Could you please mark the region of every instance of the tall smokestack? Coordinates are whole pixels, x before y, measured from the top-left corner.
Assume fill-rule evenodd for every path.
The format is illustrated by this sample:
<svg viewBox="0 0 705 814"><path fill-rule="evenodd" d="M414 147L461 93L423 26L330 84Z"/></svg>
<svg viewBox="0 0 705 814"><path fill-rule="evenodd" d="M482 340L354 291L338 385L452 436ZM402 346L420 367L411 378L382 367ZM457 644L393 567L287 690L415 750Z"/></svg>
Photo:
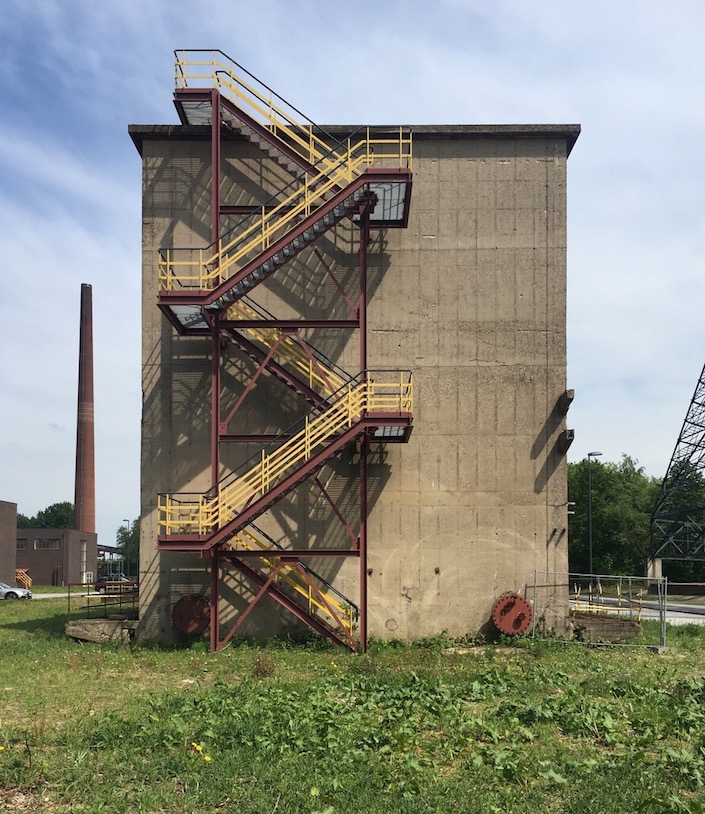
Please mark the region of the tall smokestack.
<svg viewBox="0 0 705 814"><path fill-rule="evenodd" d="M95 472L94 427L93 356L92 325L92 288L90 284L81 284L81 293L78 396L75 487L74 506L74 530L95 533Z"/></svg>

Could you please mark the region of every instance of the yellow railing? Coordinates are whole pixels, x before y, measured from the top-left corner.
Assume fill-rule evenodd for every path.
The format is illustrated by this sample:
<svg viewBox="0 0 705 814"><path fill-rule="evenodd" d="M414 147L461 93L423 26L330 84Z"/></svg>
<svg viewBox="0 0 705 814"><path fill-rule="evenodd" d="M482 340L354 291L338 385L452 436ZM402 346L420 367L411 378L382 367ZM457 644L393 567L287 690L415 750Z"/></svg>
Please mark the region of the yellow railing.
<svg viewBox="0 0 705 814"><path fill-rule="evenodd" d="M339 154L337 150L314 132L315 125L311 122L304 124L299 121L305 117L221 51L197 51L181 50L175 52L175 86L177 90L190 87L200 88L205 84L219 89L230 101L258 123L263 126L311 165L320 164L319 169L324 175L333 170L338 162Z"/></svg>
<svg viewBox="0 0 705 814"><path fill-rule="evenodd" d="M15 574L15 578L16 582L20 584L24 589L30 589L32 585L32 579L26 571L22 569L16 569Z"/></svg>
<svg viewBox="0 0 705 814"><path fill-rule="evenodd" d="M260 327L240 328L241 332L257 340L270 351L280 339L274 354L275 360L282 364L287 364L295 370L299 378L311 388L330 395L340 390L347 382L340 375L322 364L316 365L299 343L276 328ZM228 320L251 320L262 319L258 313L241 300L234 303L228 310Z"/></svg>
<svg viewBox="0 0 705 814"><path fill-rule="evenodd" d="M574 612L611 615L626 615L640 621L643 607L644 595L644 588L640 585L635 595L629 590L625 596L620 580L615 586L610 586L611 590L605 591L601 580L595 585L590 581L585 591L581 585L575 585L572 606Z"/></svg>
<svg viewBox="0 0 705 814"><path fill-rule="evenodd" d="M287 233L291 228L313 212L338 190L347 186L369 167L391 158L402 167L407 157L410 163L411 139L403 140L400 132L400 141L366 138L353 147L350 142L340 160L322 180L305 176L300 184L273 208L262 207L251 223L231 239L221 238L216 244L203 248L161 249L159 259L159 283L162 290L189 288L210 290L229 278L244 264L254 259Z"/></svg>
<svg viewBox="0 0 705 814"><path fill-rule="evenodd" d="M335 624L340 622L348 634L352 635L354 624L353 609L349 604L341 602L338 598L323 588L319 589L321 597L315 592L294 565L284 563L277 577L288 585L305 600L309 614L321 613ZM229 541L228 547L232 550L236 549L257 550L271 550L271 546L253 534L247 529L243 529ZM271 573L280 563L277 557L263 557L258 558Z"/></svg>
<svg viewBox="0 0 705 814"><path fill-rule="evenodd" d="M350 383L328 409L314 417L306 416L304 428L272 451L262 450L261 459L239 478L221 483L215 496L160 495L158 502L159 527L162 534L191 533L205 535L223 527L254 500L262 496L315 455L333 437L352 426L368 413L408 414L412 412L413 396L413 384L410 372L397 372L398 378L379 381L372 379L378 374L366 373L363 380Z"/></svg>

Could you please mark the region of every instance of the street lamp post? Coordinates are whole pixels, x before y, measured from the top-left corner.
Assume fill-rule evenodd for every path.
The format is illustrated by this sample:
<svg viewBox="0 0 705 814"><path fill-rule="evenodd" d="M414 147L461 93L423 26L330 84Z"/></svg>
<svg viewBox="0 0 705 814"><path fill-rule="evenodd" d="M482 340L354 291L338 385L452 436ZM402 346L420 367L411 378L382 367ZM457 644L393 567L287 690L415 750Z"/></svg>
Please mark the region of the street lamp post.
<svg viewBox="0 0 705 814"><path fill-rule="evenodd" d="M587 458L588 462L588 542L589 564L589 572L592 585L593 565L593 551L592 528L592 480L591 465L592 459L603 455L598 451L588 452Z"/></svg>
<svg viewBox="0 0 705 814"><path fill-rule="evenodd" d="M126 527L126 540L127 560L126 571L125 576L129 578L130 569L129 554L129 543L130 527L130 523L129 519L122 519Z"/></svg>

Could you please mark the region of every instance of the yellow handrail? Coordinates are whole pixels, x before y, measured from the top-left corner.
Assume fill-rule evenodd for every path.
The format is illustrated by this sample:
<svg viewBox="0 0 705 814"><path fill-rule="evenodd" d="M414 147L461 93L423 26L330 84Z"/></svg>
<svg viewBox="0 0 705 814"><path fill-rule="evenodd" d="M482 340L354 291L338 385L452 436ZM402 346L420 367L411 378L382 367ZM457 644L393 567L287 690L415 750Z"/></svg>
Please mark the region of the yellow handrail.
<svg viewBox="0 0 705 814"><path fill-rule="evenodd" d="M304 160L313 165L322 162L321 171L326 173L336 165L335 154L331 155L331 146L314 133L314 123L300 124L296 119L302 115L297 111L286 111L283 100L278 103L273 92L253 77L245 77L239 65L218 50L211 51L209 59L204 59L204 52L183 50L175 53L175 87L179 90L197 82L196 87L205 80L210 86L217 88L235 105L298 153Z"/></svg>
<svg viewBox="0 0 705 814"><path fill-rule="evenodd" d="M338 391L345 385L345 380L337 373L322 364L316 366L301 345L290 336L285 334L277 328L265 327L250 327L239 329L258 341L270 350L280 341L274 353L274 357L278 362L292 366L299 376L309 387L318 389L329 395ZM252 320L261 319L260 315L241 300L232 304L228 310L228 320Z"/></svg>
<svg viewBox="0 0 705 814"><path fill-rule="evenodd" d="M340 622L348 634L352 635L354 623L352 607L339 601L334 595L320 588L320 592L324 601L320 600L311 590L309 585L295 566L284 562L279 574L280 579L285 582L301 596L306 599L308 612L312 614L316 611L320 612L336 624ZM243 529L239 532L229 541L228 548L232 550L239 548L254 551L259 549L271 551L271 547L247 529ZM259 560L272 572L277 566L278 562L276 557L260 557Z"/></svg>
<svg viewBox="0 0 705 814"><path fill-rule="evenodd" d="M160 495L158 505L160 533L167 535L182 533L208 534L224 526L241 512L246 505L264 494L318 452L328 440L354 424L366 413L408 414L412 412L413 389L411 375L404 381L404 373L400 373L398 381L374 381L369 372L362 381L351 384L328 409L306 422L303 429L269 453L263 450L261 460L240 477L230 482L219 484L217 494L211 498L205 495L184 496Z"/></svg>
<svg viewBox="0 0 705 814"><path fill-rule="evenodd" d="M161 290L171 290L185 288L212 289L233 275L239 266L253 259L268 248L303 218L307 217L327 200L330 195L347 186L369 167L389 156L402 160L403 149L401 145L391 154L381 151L390 140L371 139L367 137L352 148L349 144L345 154L324 180L305 177L302 184L271 209L262 206L260 216L235 237L227 242L221 239L215 245L204 248L161 249L159 260L159 282ZM185 253L187 259L177 259Z"/></svg>

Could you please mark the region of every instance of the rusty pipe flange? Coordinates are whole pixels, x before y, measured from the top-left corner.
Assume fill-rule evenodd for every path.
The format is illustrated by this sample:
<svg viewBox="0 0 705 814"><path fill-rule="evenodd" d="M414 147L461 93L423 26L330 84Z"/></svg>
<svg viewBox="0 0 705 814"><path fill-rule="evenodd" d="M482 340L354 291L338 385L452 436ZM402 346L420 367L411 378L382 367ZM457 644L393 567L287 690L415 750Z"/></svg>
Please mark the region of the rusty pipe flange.
<svg viewBox="0 0 705 814"><path fill-rule="evenodd" d="M502 595L496 600L492 608L492 620L498 631L506 635L514 636L519 635L527 631L532 621L532 609L530 603L520 595L509 592Z"/></svg>
<svg viewBox="0 0 705 814"><path fill-rule="evenodd" d="M174 605L172 609L172 622L177 631L190 636L197 636L203 634L210 622L210 603L206 597L195 594L189 594L180 598Z"/></svg>

